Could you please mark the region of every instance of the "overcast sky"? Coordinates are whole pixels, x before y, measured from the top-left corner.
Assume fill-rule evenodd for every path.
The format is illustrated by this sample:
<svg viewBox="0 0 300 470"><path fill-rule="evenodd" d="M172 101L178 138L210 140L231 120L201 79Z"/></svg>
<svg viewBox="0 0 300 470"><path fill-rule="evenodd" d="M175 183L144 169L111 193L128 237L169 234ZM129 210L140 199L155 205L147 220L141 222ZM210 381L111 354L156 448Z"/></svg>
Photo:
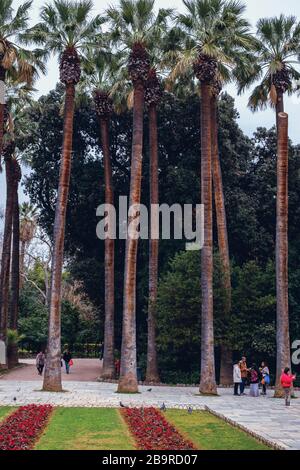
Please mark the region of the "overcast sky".
<svg viewBox="0 0 300 470"><path fill-rule="evenodd" d="M276 16L282 13L286 15L295 15L300 19L300 4L299 0L287 0L284 2L281 0L248 0L244 2L247 7L246 15L252 24L254 29L259 18L264 17ZM274 113L270 110L254 114L247 109L247 102L248 98L247 93L240 97L236 96L236 92L234 86L228 86L228 92L236 98L236 106L240 114L239 124L247 135L251 136L258 126L262 126L271 127L274 123ZM286 98L286 110L292 118L290 121L290 136L295 143L300 143L299 123L300 119L300 100L295 97L290 98ZM48 72L46 76L42 77L36 85L39 95L47 93L54 85L58 79L58 68L56 59L54 58L48 63ZM156 0L157 7L169 7L176 8L181 11L184 11L184 6L181 0ZM44 0L34 0L31 16L33 24L38 21L40 7L45 3ZM95 6L95 13L103 12L108 5L117 4L116 0L109 1L105 0L94 0ZM5 191L4 184L4 175L0 175L0 208L4 203L4 195ZM16 7L22 4L24 0L15 0L14 4ZM21 192L20 199L25 198Z"/></svg>

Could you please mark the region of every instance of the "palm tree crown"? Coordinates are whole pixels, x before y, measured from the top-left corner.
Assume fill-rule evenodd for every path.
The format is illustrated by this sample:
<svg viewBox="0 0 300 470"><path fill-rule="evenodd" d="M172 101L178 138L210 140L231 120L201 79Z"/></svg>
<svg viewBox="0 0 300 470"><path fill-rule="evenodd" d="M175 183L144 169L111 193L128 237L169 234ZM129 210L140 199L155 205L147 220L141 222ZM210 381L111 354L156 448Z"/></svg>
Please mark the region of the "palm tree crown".
<svg viewBox="0 0 300 470"><path fill-rule="evenodd" d="M253 62L253 55L250 59L240 63L236 71L236 76L239 82L239 94L247 88L260 79L260 83L254 89L249 100L249 107L254 111L265 108L268 104L275 105L278 93L292 93L293 89L293 80L299 80L300 77L299 68L295 67L300 51L300 24L294 16L286 17L282 15L278 17L261 19L257 25L257 33L258 41L255 50L255 59Z"/></svg>
<svg viewBox="0 0 300 470"><path fill-rule="evenodd" d="M232 0L183 0L187 11L183 14L178 15L177 21L177 25L183 33L182 39L182 46L175 56L175 66L170 77L174 79L180 75L195 74L199 80L212 83L218 75L224 82L230 79L231 71L240 54L252 47L254 40L249 31L250 26L247 20L242 17L246 7L238 1Z"/></svg>
<svg viewBox="0 0 300 470"><path fill-rule="evenodd" d="M34 77L38 75L39 70L44 71L43 56L42 51L38 50L30 51L19 45L23 42L30 17L29 13L32 1L26 1L14 12L12 6L13 0L2 0L0 6L0 73L10 72L13 77L19 80L17 81L31 83ZM1 79L5 78L0 76Z"/></svg>
<svg viewBox="0 0 300 470"><path fill-rule="evenodd" d="M91 18L93 3L87 0L78 1L59 0L55 0L53 4L44 6L41 11L41 17L42 21L27 33L27 39L44 46L45 52L58 54L60 58L60 78L62 82L66 84L71 83L75 84L79 82L81 74L81 70L80 63L86 61L86 54L88 49L92 47L98 47L100 43L100 28L104 21L100 15Z"/></svg>
<svg viewBox="0 0 300 470"><path fill-rule="evenodd" d="M122 51L129 53L128 62L128 72L133 83L139 81L146 82L148 76L150 65L149 52L154 48L162 34L166 29L168 20L172 11L171 9L160 9L156 15L154 11L154 0L121 0L119 8L110 7L107 11L107 18L111 28L111 39L113 44L122 48Z"/></svg>

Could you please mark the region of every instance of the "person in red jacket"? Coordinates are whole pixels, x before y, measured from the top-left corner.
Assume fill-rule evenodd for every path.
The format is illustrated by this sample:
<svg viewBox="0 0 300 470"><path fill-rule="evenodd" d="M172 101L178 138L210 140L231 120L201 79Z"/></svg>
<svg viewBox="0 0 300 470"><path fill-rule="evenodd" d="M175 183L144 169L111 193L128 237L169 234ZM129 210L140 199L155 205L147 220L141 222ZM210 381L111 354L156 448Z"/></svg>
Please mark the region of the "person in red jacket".
<svg viewBox="0 0 300 470"><path fill-rule="evenodd" d="M293 385L294 380L296 379L296 375L292 375L290 371L290 368L286 367L283 372L280 379L282 387L283 387L285 395L285 402L286 406L290 406L290 403L291 389Z"/></svg>

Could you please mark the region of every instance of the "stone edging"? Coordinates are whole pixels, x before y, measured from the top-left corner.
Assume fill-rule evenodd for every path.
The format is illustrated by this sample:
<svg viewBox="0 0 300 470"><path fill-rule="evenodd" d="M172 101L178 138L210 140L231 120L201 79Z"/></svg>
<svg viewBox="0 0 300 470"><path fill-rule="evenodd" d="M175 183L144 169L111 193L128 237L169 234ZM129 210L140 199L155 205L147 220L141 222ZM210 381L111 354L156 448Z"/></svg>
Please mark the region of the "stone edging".
<svg viewBox="0 0 300 470"><path fill-rule="evenodd" d="M205 411L220 419L236 428L237 428L245 432L249 435L253 437L260 442L273 449L274 450L288 450L284 446L266 438L262 436L256 432L249 430L246 426L242 425L218 412L215 411L206 405L205 406Z"/></svg>

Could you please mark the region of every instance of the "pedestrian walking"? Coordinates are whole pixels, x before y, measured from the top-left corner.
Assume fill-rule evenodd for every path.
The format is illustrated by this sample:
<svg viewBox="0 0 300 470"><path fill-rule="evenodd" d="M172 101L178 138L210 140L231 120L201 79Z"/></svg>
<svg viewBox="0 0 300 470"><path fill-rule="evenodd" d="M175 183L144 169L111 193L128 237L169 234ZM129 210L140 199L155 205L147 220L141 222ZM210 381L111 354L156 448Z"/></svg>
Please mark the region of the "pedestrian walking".
<svg viewBox="0 0 300 470"><path fill-rule="evenodd" d="M44 367L45 365L45 355L43 351L41 351L37 354L36 359L36 367L39 375L42 376Z"/></svg>
<svg viewBox="0 0 300 470"><path fill-rule="evenodd" d="M65 364L66 373L69 374L70 372L70 367L72 364L72 356L68 349L63 353L63 360Z"/></svg>
<svg viewBox="0 0 300 470"><path fill-rule="evenodd" d="M296 375L292 375L292 374L289 367L286 367L282 373L280 381L284 391L285 401L286 406L290 406L291 392L291 388L292 390L293 383L296 379Z"/></svg>

